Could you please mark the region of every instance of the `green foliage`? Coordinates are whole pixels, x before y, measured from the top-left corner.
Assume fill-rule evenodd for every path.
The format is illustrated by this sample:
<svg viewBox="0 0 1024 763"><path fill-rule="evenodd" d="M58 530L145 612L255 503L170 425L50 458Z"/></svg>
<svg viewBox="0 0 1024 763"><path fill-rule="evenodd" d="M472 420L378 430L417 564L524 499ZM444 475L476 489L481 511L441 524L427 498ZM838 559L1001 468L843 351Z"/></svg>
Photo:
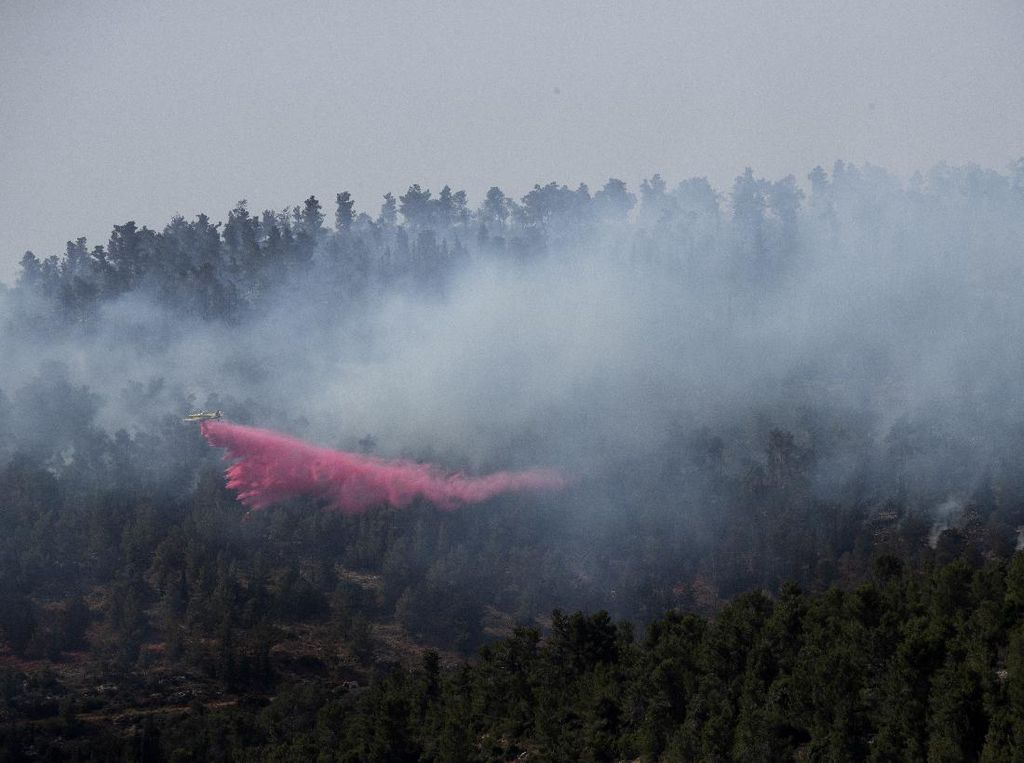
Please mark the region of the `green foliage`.
<svg viewBox="0 0 1024 763"><path fill-rule="evenodd" d="M75 702L21 670L25 660L53 664L90 659L123 676L154 667L199 675L239 705L234 710L196 704L181 720L140 725L129 754L105 737L89 749L95 758L401 760L546 759L1007 759L1024 746L1024 554L1013 554L1015 528L1024 523L1024 485L1014 469L997 463L981 480L964 465L976 443L961 443L944 415L901 419L879 448L858 412L766 409L750 420L691 431L669 427L644 463L616 462L577 506L505 497L468 512L440 512L427 505L345 518L302 498L247 518L200 435L170 420L147 431L106 432L96 424L108 396L75 383L66 367L44 366L38 376L0 396L0 649L14 667L0 674L3 717L81 726ZM105 307L129 294L186 320L223 322L228 335L296 285L321 310L346 310L391 288L442 290L466 255L530 257L628 226L635 198L612 178L596 193L555 183L536 186L517 202L493 187L478 211L469 210L464 191L412 187L402 196L386 195L378 220L357 212L349 193L337 194L333 232L315 196L295 208L254 214L240 201L222 223L177 217L159 232L125 222L98 248L75 239L61 256L26 255L2 330L72 344L104 319ZM741 289L780 282L801 254L800 191L791 177L772 183L747 172L735 181L728 211L706 180L689 180L670 191L658 176L643 184L630 262L674 258L700 279L701 256L719 257ZM843 164L832 175L815 171L808 214L832 229L843 216L861 216L876 186ZM412 670L381 666L384 628L395 639L448 652ZM968 191L975 178L967 169L928 191L940 205ZM971 496L943 530L927 508L951 493ZM125 399L141 406L159 395L161 381L129 384ZM32 748L34 731L21 729L4 740L15 759ZM850 473L849 482L822 489L820 468ZM349 674L376 677L371 688L341 689ZM932 214L915 190L903 200L918 212ZM636 640L622 618L647 630ZM480 646L479 659L450 668Z"/></svg>
<svg viewBox="0 0 1024 763"><path fill-rule="evenodd" d="M509 637L482 647L477 661L446 667L437 651L424 652L418 668L384 671L369 688L345 689L327 680L291 680L279 686L273 699L211 711L198 704L187 714L150 717L125 741L99 734L79 749L93 752L123 744L149 759L194 759L463 761L506 760L524 753L544 759L595 761L642 759L1010 760L1024 739L1024 637L1010 583L1017 570L1019 555L1008 564L993 562L975 570L956 563L921 573L908 572L890 562L880 562L878 579L847 592L836 588L812 596L789 584L775 598L756 591L735 598L712 619L672 611L650 624L641 640L606 614L554 613L547 633L520 627ZM257 647L226 616L219 627L213 672L229 691L271 690L270 646L274 630L260 625ZM85 728L54 676L30 678L8 670L0 673L0 712L30 717L61 717L69 735ZM37 736L7 734L2 743L17 751L38 743Z"/></svg>

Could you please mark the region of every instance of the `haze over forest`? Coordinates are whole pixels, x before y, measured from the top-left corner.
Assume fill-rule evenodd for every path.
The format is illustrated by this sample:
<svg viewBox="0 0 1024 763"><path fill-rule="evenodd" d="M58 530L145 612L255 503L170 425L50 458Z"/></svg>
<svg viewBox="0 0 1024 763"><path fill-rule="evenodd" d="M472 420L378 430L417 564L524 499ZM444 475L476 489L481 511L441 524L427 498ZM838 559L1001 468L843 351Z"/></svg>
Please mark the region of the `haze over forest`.
<svg viewBox="0 0 1024 763"><path fill-rule="evenodd" d="M132 219L157 230L176 213L222 215L237 199L248 198L256 210L282 207L312 195L328 200L345 187L372 213L382 195L419 183L437 190L447 183L466 189L475 203L495 184L515 198L550 180L598 188L611 175L634 187L657 172L674 181L701 175L725 190L746 165L775 180L793 172L806 192L805 173L818 163L827 168L837 159L885 166L902 181L943 161L958 165L974 162L1002 171L1024 153L1024 57L1024 8L1014 0L825 3L644 0L638 3L452 2L429 8L392 7L375 3L194 2L110 2L96 5L10 0L0 6L0 281L11 283L24 250L48 257L77 235L101 244L113 223Z"/></svg>
<svg viewBox="0 0 1024 763"><path fill-rule="evenodd" d="M178 416L195 406L225 409L234 421L269 426L333 447L437 463L451 470L481 471L547 465L571 475L573 488L560 498L538 498L548 522L565 523L574 574L601 581L630 537L656 543L642 552L661 576L730 569L743 586L814 577L818 556L840 556L856 537L836 531L837 514L855 522L898 505L900 514L941 530L982 494L1000 495L1007 513L993 532L1012 547L1019 519L1011 501L1023 474L1016 460L1024 419L1013 381L1024 361L1021 306L1024 164L1005 174L976 167L938 166L904 186L879 167L837 164L808 173L812 191L805 196L791 175L773 182L746 170L724 194L699 177L671 185L656 174L634 192L615 178L596 191L549 183L515 201L494 186L474 210L464 192L413 187L367 214L345 191L330 210L313 197L289 209L254 213L241 201L222 224L176 217L160 231L118 224L106 246L72 242L63 258L25 255L18 286L4 296L2 423L6 456L29 453L48 469L98 485L133 478L148 489L181 496L216 459L179 427ZM757 518L728 514L769 490L795 491L800 509ZM778 547L765 546L761 522L779 528ZM193 460L182 462L182 440L192 443ZM732 561L722 568L723 543Z"/></svg>
<svg viewBox="0 0 1024 763"><path fill-rule="evenodd" d="M1014 760L1024 748L1024 307L1024 7L1004 0L975 3L639 3L631 6L463 3L427 8L346 4L107 3L103 7L14 1L0 7L0 490L0 760L347 760Z"/></svg>
<svg viewBox="0 0 1024 763"><path fill-rule="evenodd" d="M339 760L415 759L434 745L461 745L436 759L505 759L525 751L589 750L588 755L744 756L773 686L791 681L786 662L776 664L735 733L714 730L746 700L731 692L714 711L699 710L717 693L713 657L739 617L742 649L759 649L779 618L812 618L783 632L797 665L816 665L815 606L875 628L889 621L841 592L858 584L910 586L887 604L899 623L940 611L963 613L939 625L926 663L887 657L856 671L877 703L854 711L857 728L801 713L827 685L835 711L862 690L808 674L770 743L778 750L884 751L1012 749L1020 665L1015 658L1019 545L1024 524L1023 413L1015 383L1023 363L1024 161L1007 171L939 165L903 184L881 168L838 163L808 172L809 195L789 176L770 181L747 169L723 192L701 177L670 183L655 174L634 191L614 177L595 190L548 183L515 200L494 186L477 206L461 191L413 186L367 213L347 192L257 214L240 201L221 222L174 217L159 232L131 222L115 225L106 245L70 242L63 257L24 255L17 285L0 296L0 438L5 532L0 541L0 625L6 645L10 751L47 748L55 758L137 743L192 756L318 744L300 736L275 743L266 712L239 708L204 719L203 710L249 695L256 706L309 689L305 728L346 737ZM225 485L220 457L180 415L197 405L333 447L470 473L544 466L570 476L561 492L498 496L448 513L424 500L346 517L317 495L281 496L251 513ZM431 650L421 672L404 673L425 646L459 657L504 636L538 674L531 721L502 705L517 730L485 755L492 722L463 708L475 680L487 697L502 675L444 673ZM632 636L605 613L679 637L670 654L698 672L669 715L650 715L666 700L655 675L624 668L600 691L590 670L635 659ZM164 708L194 697L184 723L134 724L128 738L107 725L115 712L139 712L142 695ZM910 716L884 720L901 702L886 687L901 670L918 671L925 688ZM983 650L956 693L938 667L962 649ZM257 723L228 747L186 730L194 724ZM564 649L581 650L580 675L552 680L544 666ZM886 629L874 635L884 656L915 648L913 629ZM990 709L952 735L937 720L983 698ZM423 703L465 716L454 727L478 730L465 737L413 711ZM544 721L554 711L595 718L605 732ZM725 618L705 635L703 620L658 620L669 609ZM56 712L51 696L64 697L60 737L31 720ZM126 687L112 699L95 698L92 686L113 676ZM372 683L323 716L337 687ZM981 646L975 622L994 607L1002 613ZM58 675L12 672L41 657ZM952 565L920 590L916 571ZM432 698L416 699L423 679L437 686ZM600 612L565 619L558 607ZM74 654L89 668L62 669Z"/></svg>

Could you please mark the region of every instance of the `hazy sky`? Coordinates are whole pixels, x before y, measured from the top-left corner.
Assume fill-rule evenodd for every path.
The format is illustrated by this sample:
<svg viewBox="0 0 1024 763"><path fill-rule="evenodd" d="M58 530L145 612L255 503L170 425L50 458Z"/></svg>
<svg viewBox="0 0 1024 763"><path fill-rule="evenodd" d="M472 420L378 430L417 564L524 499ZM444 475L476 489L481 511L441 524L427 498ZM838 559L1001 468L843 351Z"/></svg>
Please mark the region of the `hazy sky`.
<svg viewBox="0 0 1024 763"><path fill-rule="evenodd" d="M474 207L491 184L519 197L537 182L587 183L595 190L611 175L635 185L657 171L671 182L703 174L722 189L747 165L771 178L836 160L879 163L904 176L939 162L975 162L1000 170L1024 153L1024 6L1019 0L839 2L478 2L419 3L153 2L0 1L0 280L12 281L21 253L60 254L65 240L83 235L104 244L112 225L129 219L161 229L175 212L190 217L203 210L217 220L241 197L257 210L295 204L315 193L332 217L335 192L352 190L358 209L376 214L384 191L403 192L411 183L467 189Z"/></svg>

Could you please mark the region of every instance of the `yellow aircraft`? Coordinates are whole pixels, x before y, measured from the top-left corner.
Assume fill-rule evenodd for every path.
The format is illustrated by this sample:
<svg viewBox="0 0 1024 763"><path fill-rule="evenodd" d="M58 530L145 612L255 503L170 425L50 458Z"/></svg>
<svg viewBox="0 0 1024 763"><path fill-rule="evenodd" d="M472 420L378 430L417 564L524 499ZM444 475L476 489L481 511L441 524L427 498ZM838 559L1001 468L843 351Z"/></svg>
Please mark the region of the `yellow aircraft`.
<svg viewBox="0 0 1024 763"><path fill-rule="evenodd" d="M183 419L184 422L194 422L210 420L217 420L222 418L223 414L221 410L211 411L204 411L200 410L186 415Z"/></svg>

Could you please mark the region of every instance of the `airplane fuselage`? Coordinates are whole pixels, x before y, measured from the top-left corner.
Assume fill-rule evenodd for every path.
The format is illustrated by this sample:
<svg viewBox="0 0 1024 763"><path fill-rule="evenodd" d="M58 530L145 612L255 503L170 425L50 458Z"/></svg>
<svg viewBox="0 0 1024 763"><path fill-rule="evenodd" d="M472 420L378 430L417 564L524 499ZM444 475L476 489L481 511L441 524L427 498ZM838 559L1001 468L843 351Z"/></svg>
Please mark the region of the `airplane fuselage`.
<svg viewBox="0 0 1024 763"><path fill-rule="evenodd" d="M217 420L223 417L222 411L219 410L215 411L199 411L186 415L183 419L184 422L195 422L211 420Z"/></svg>

